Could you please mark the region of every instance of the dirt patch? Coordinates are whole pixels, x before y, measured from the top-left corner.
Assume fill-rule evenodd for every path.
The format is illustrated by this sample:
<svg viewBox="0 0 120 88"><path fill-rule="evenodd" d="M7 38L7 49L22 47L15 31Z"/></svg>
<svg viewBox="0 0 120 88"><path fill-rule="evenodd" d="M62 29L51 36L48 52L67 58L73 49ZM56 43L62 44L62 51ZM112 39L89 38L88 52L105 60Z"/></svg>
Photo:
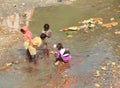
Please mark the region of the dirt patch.
<svg viewBox="0 0 120 88"><path fill-rule="evenodd" d="M22 48L21 46L23 41L22 38L23 40L22 34L19 32L14 32L12 33L8 31L1 30L0 33L0 42L1 40L0 47L0 66L2 66L6 63L14 61L12 60L16 60L20 57L15 55L17 55L17 54L16 50L21 47Z"/></svg>

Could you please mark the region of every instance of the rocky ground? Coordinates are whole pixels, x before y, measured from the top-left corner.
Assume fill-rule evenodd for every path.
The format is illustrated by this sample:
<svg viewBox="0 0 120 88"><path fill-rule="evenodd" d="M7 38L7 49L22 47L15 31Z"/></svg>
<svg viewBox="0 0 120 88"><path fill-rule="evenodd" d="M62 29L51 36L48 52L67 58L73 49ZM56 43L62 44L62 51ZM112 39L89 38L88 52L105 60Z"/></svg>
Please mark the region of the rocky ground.
<svg viewBox="0 0 120 88"><path fill-rule="evenodd" d="M0 42L1 40L0 47L0 66L2 66L6 64L4 63L9 63L13 61L17 58L20 58L16 55L17 53L16 54L14 50L14 52L11 50L16 49L18 49L22 42L22 34L21 36L20 32L10 33L12 32L4 32L2 29L0 32Z"/></svg>
<svg viewBox="0 0 120 88"><path fill-rule="evenodd" d="M1 0L0 3L0 18L5 18L3 17L9 16L15 13L15 12L20 13L25 11L28 10L33 9L31 8L42 7L54 5L64 4L68 5L72 3L73 1L77 1L75 0ZM63 2L60 2L61 1Z"/></svg>

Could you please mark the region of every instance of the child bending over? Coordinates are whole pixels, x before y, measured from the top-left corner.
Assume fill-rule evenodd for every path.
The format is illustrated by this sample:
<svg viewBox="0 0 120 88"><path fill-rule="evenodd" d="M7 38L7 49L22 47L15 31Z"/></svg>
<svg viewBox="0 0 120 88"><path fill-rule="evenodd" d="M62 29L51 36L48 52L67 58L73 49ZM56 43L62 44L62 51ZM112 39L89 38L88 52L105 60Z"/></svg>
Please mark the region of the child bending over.
<svg viewBox="0 0 120 88"><path fill-rule="evenodd" d="M42 45L41 43L40 47L35 48L37 49L37 54L40 55L38 54L43 54L43 58L44 58L48 57L49 59L49 51L48 46L46 40L46 36L47 38L46 34L42 33L40 36L40 37L42 41Z"/></svg>
<svg viewBox="0 0 120 88"><path fill-rule="evenodd" d="M39 47L41 44L41 39L39 38L32 39L32 34L30 30L25 26L20 29L20 30L24 35L24 47L26 51L26 54L27 58L26 59L27 63L29 63L33 55L34 57L34 64L37 65L38 65L38 60L36 52L36 49L32 46L35 46L37 44ZM37 40L37 43L33 41L33 40Z"/></svg>
<svg viewBox="0 0 120 88"><path fill-rule="evenodd" d="M57 45L57 49L58 49L56 53L55 54L56 59L55 64L56 65L60 64L58 63L61 62L68 63L69 62L71 58L71 54L70 54L69 50L67 50L63 47L62 43L58 43Z"/></svg>

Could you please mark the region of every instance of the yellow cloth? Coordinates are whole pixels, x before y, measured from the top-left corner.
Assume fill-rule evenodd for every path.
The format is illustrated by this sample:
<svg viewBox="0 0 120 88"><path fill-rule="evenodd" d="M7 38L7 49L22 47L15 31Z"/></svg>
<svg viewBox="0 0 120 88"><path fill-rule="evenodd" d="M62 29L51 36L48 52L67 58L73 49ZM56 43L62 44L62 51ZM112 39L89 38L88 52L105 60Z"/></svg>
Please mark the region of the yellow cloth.
<svg viewBox="0 0 120 88"><path fill-rule="evenodd" d="M34 47L30 45L28 48L29 51L31 55L35 55L36 53L36 48L34 48Z"/></svg>
<svg viewBox="0 0 120 88"><path fill-rule="evenodd" d="M41 47L40 46L42 43L42 41L40 37L34 37L36 38L32 39L33 45L36 45L37 47Z"/></svg>
<svg viewBox="0 0 120 88"><path fill-rule="evenodd" d="M28 49L29 45L29 43L30 42L26 41L24 43L24 48L27 49Z"/></svg>
<svg viewBox="0 0 120 88"><path fill-rule="evenodd" d="M42 43L42 41L40 37L36 37L32 39L32 41L33 45L39 47L40 47L40 46ZM33 47L33 46L29 45L29 48L28 48L31 55L35 55L37 53L36 48Z"/></svg>
<svg viewBox="0 0 120 88"><path fill-rule="evenodd" d="M30 45L28 41L25 41L24 44L25 49L28 49L31 55L35 55L37 53L36 48L35 48L31 45ZM40 46L42 43L42 41L40 37L34 37L36 38L32 39L33 46L34 45L38 47L40 47Z"/></svg>

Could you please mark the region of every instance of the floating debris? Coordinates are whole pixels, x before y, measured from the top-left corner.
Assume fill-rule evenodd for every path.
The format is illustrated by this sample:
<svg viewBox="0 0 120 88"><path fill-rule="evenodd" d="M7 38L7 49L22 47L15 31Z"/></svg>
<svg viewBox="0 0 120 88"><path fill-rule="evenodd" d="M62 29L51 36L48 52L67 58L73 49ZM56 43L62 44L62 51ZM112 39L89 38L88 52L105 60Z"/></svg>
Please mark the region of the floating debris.
<svg viewBox="0 0 120 88"><path fill-rule="evenodd" d="M103 27L110 28L114 26L117 26L118 24L118 22L112 22L110 23L102 24L101 26Z"/></svg>
<svg viewBox="0 0 120 88"><path fill-rule="evenodd" d="M108 70L107 69L107 68L108 67L104 66L100 68L104 71Z"/></svg>
<svg viewBox="0 0 120 88"><path fill-rule="evenodd" d="M8 67L12 66L12 63L7 63L4 65Z"/></svg>
<svg viewBox="0 0 120 88"><path fill-rule="evenodd" d="M114 66L116 65L116 62L113 62L111 63L113 67Z"/></svg>
<svg viewBox="0 0 120 88"><path fill-rule="evenodd" d="M54 43L53 48L56 48L58 46L55 44Z"/></svg>
<svg viewBox="0 0 120 88"><path fill-rule="evenodd" d="M9 69L12 65L12 63L6 63L4 66L0 67L0 71L7 71L11 69Z"/></svg>
<svg viewBox="0 0 120 88"><path fill-rule="evenodd" d="M65 28L62 30L59 31L76 31L80 29L80 26L74 26L66 28Z"/></svg>
<svg viewBox="0 0 120 88"><path fill-rule="evenodd" d="M72 26L74 27L69 27L68 30L72 31L76 31L80 29L80 26Z"/></svg>
<svg viewBox="0 0 120 88"><path fill-rule="evenodd" d="M74 37L71 35L66 36L69 38Z"/></svg>
<svg viewBox="0 0 120 88"><path fill-rule="evenodd" d="M95 83L95 86L96 88L100 88L100 84L99 83Z"/></svg>
<svg viewBox="0 0 120 88"><path fill-rule="evenodd" d="M116 31L115 34L120 34L120 31Z"/></svg>
<svg viewBox="0 0 120 88"><path fill-rule="evenodd" d="M88 29L93 29L90 31L93 31L96 26L99 25L103 24L103 19L101 18L90 18L90 19L82 21L83 22L78 22L81 24L80 29L84 29L85 32L88 32Z"/></svg>
<svg viewBox="0 0 120 88"><path fill-rule="evenodd" d="M73 32L71 31L67 31L66 34L68 36L73 34Z"/></svg>
<svg viewBox="0 0 120 88"><path fill-rule="evenodd" d="M22 3L23 7L25 4L26 3Z"/></svg>
<svg viewBox="0 0 120 88"><path fill-rule="evenodd" d="M73 37L73 33L70 31L78 31L82 29L86 32L89 32L89 30L92 31L94 31L97 26L101 26L107 28L111 28L118 25L118 22L116 22L114 17L110 18L111 22L109 23L103 23L103 19L99 17L97 18L91 18L87 20L84 20L80 22L77 22L81 25L77 26L74 26L66 28L65 28L58 31L64 31L66 33L67 37ZM120 34L120 32L116 31L115 34Z"/></svg>
<svg viewBox="0 0 120 88"><path fill-rule="evenodd" d="M112 17L111 19L110 17L110 21L114 21L116 19Z"/></svg>
<svg viewBox="0 0 120 88"><path fill-rule="evenodd" d="M100 71L96 70L96 72L95 76L98 77L100 76Z"/></svg>

